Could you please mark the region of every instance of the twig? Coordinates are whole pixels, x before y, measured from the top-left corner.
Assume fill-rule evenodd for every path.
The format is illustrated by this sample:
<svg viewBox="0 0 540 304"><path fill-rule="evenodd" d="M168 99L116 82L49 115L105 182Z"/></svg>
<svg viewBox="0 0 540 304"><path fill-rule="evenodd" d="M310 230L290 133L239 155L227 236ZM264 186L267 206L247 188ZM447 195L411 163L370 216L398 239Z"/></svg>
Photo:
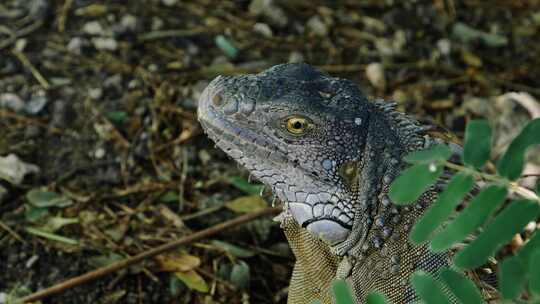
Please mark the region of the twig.
<svg viewBox="0 0 540 304"><path fill-rule="evenodd" d="M35 22L24 28L16 32L11 36L3 41L0 41L0 50L2 50L6 48L15 42L19 38L27 35L35 31L41 27L44 23L44 19L40 19Z"/></svg>
<svg viewBox="0 0 540 304"><path fill-rule="evenodd" d="M12 237L16 239L22 243L26 243L24 239L7 225L1 221L0 222L0 228L1 228L8 232Z"/></svg>
<svg viewBox="0 0 540 304"><path fill-rule="evenodd" d="M25 54L18 50L14 49L13 48L12 53L12 54L17 57L22 64L27 68L28 68L34 77L40 84L43 88L45 90L49 90L50 88L51 87L49 83L45 78L30 61L26 56Z"/></svg>
<svg viewBox="0 0 540 304"><path fill-rule="evenodd" d="M73 3L73 0L65 0L64 4L61 9L60 14L58 18L58 30L61 34L62 33L65 31L65 27L68 14L71 7Z"/></svg>
<svg viewBox="0 0 540 304"><path fill-rule="evenodd" d="M491 181L498 183L503 183L507 185L510 191L515 193L526 199L528 199L540 204L540 197L530 190L526 188L521 186L515 182L510 182L505 179L501 177L496 175L479 172L472 170L464 166L452 163L447 161L444 165L457 171L469 173L483 179Z"/></svg>
<svg viewBox="0 0 540 304"><path fill-rule="evenodd" d="M243 215L231 220L218 224L214 226L192 234L177 240L146 251L134 256L84 274L80 276L70 279L50 287L34 293L20 299L15 300L14 303L25 303L34 302L64 291L68 289L99 278L147 259L171 250L183 245L208 237L223 231L223 230L231 228L250 221L260 217L278 213L281 210L277 208L267 208Z"/></svg>

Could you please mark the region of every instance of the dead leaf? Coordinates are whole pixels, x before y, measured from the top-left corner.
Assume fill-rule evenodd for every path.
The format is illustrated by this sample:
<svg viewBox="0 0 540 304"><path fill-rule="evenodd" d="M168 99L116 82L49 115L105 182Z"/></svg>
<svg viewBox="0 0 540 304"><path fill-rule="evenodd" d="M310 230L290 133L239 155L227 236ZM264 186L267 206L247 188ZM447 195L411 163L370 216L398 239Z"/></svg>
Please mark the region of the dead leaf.
<svg viewBox="0 0 540 304"><path fill-rule="evenodd" d="M178 253L165 254L156 256L156 259L160 267L160 270L166 272L184 272L192 270L200 266L201 262L199 257L182 252Z"/></svg>
<svg viewBox="0 0 540 304"><path fill-rule="evenodd" d="M175 276L185 284L189 288L203 293L207 293L209 291L209 287L205 281L198 273L193 270L188 270L190 271L182 272L175 272Z"/></svg>
<svg viewBox="0 0 540 304"><path fill-rule="evenodd" d="M244 213L251 212L268 207L266 201L257 195L251 195L247 196L240 197L225 204L225 206L229 209L235 212L240 213Z"/></svg>

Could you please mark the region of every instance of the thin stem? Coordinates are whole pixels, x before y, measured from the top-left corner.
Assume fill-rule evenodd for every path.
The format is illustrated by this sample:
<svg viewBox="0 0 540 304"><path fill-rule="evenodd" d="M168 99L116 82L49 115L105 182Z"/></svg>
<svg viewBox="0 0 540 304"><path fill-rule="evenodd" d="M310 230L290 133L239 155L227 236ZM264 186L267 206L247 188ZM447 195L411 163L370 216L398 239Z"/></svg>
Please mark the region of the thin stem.
<svg viewBox="0 0 540 304"><path fill-rule="evenodd" d="M515 182L510 181L500 176L477 171L465 166L453 163L446 161L445 166L451 169L469 174L474 176L478 178L490 181L507 186L511 192L515 193L520 196L529 200L535 201L540 204L540 197L534 192L526 188L521 186Z"/></svg>

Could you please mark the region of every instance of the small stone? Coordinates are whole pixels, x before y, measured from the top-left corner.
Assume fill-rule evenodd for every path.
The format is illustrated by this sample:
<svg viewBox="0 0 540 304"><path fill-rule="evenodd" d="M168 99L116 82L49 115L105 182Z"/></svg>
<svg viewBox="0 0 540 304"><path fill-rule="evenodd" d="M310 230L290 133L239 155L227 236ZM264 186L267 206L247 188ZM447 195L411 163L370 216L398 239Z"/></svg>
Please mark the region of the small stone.
<svg viewBox="0 0 540 304"><path fill-rule="evenodd" d="M355 117L354 122L356 125L361 125L362 123L362 119L360 118L356 118Z"/></svg>
<svg viewBox="0 0 540 304"><path fill-rule="evenodd" d="M112 51L116 50L118 47L118 42L113 38L109 38L97 37L92 39L92 42L95 48L99 50L103 50Z"/></svg>
<svg viewBox="0 0 540 304"><path fill-rule="evenodd" d="M10 154L5 157L0 157L0 178L9 182L13 184L17 185L21 184L25 176L31 173L38 173L40 168L35 165L24 162L18 158L15 154Z"/></svg>
<svg viewBox="0 0 540 304"><path fill-rule="evenodd" d="M122 17L120 21L120 26L119 30L122 32L133 32L136 30L137 24L138 22L136 17L130 14L129 14L122 16Z"/></svg>
<svg viewBox="0 0 540 304"><path fill-rule="evenodd" d="M255 23L253 27L253 30L258 33L265 37L269 38L273 37L273 33L272 30L268 24L262 23Z"/></svg>
<svg viewBox="0 0 540 304"><path fill-rule="evenodd" d="M72 53L80 55L82 52L82 48L84 44L83 41L83 39L79 37L73 37L68 43L66 47L67 50Z"/></svg>
<svg viewBox="0 0 540 304"><path fill-rule="evenodd" d="M97 159L101 159L105 156L106 152L105 149L101 148L97 148L99 149L96 149L94 153L94 157Z"/></svg>
<svg viewBox="0 0 540 304"><path fill-rule="evenodd" d="M375 62L376 63L370 63L366 68L366 76L367 78L374 87L380 90L384 90L386 88L386 84L385 71L383 64Z"/></svg>
<svg viewBox="0 0 540 304"><path fill-rule="evenodd" d="M451 48L451 43L449 39L444 38L439 40L436 43L438 49L441 54L447 56L450 54Z"/></svg>
<svg viewBox="0 0 540 304"><path fill-rule="evenodd" d="M6 108L13 111L18 112L19 112L24 109L25 105L23 101L18 95L11 93L4 93L0 94L0 108Z"/></svg>
<svg viewBox="0 0 540 304"><path fill-rule="evenodd" d="M92 88L88 90L88 95L91 99L96 100L100 99L102 96L103 92L102 88L98 87L96 88Z"/></svg>
<svg viewBox="0 0 540 304"><path fill-rule="evenodd" d="M34 94L28 102L25 107L25 111L30 114L37 114L42 111L42 109L47 105L48 101L46 94L43 90L41 90Z"/></svg>
<svg viewBox="0 0 540 304"><path fill-rule="evenodd" d="M304 62L304 57L300 52L294 51L289 54L288 62L291 63L299 63Z"/></svg>
<svg viewBox="0 0 540 304"><path fill-rule="evenodd" d="M319 16L316 15L312 17L307 21L306 26L311 32L318 36L322 37L327 36L328 32L328 29L326 25L321 19Z"/></svg>
<svg viewBox="0 0 540 304"><path fill-rule="evenodd" d="M85 23L83 26L83 32L84 32L90 35L102 35L104 32L104 30L100 23L97 21L92 21Z"/></svg>

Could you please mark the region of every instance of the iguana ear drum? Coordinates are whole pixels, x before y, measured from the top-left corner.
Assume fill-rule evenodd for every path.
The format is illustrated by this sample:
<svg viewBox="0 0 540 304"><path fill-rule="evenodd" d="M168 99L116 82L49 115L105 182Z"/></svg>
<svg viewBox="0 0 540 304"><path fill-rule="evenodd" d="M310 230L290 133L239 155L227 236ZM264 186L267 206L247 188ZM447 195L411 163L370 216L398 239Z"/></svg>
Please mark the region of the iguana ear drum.
<svg viewBox="0 0 540 304"><path fill-rule="evenodd" d="M349 189L351 192L355 192L358 189L359 181L358 169L359 163L358 161L348 161L341 165L338 171L340 176L342 179L344 183Z"/></svg>

